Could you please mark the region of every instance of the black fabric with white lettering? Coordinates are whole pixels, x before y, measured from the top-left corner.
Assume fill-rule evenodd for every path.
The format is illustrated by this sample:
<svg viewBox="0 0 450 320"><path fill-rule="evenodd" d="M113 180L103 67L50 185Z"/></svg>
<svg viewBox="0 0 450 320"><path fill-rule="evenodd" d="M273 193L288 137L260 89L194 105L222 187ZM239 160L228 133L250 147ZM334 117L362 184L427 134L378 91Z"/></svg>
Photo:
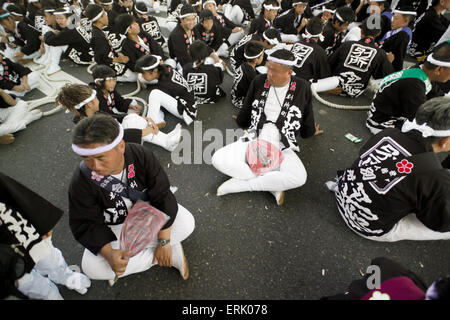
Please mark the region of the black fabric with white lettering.
<svg viewBox="0 0 450 320"><path fill-rule="evenodd" d="M113 50L113 46L111 42L103 31L99 29L94 25L92 28L92 36L90 44L94 53L94 61L99 65L105 65L109 66L115 70L118 76L122 75L126 72L126 68L124 64L118 63L113 62L113 58L117 58L118 54Z"/></svg>
<svg viewBox="0 0 450 320"><path fill-rule="evenodd" d="M13 62L7 58L3 57L3 59L0 63L0 88L7 90L12 90L13 87L17 85L21 85L21 81L23 76L27 75L32 72L29 68Z"/></svg>
<svg viewBox="0 0 450 320"><path fill-rule="evenodd" d="M234 47L231 52L230 57L230 63L234 71L243 63L247 61L244 55L245 53L245 46L249 41L253 40L257 41L259 40L261 36L257 34L253 34L255 35L248 35L241 39ZM261 65L264 65L266 60L267 60L267 55L268 54L264 53L263 63L262 61Z"/></svg>
<svg viewBox="0 0 450 320"><path fill-rule="evenodd" d="M160 27L158 22L156 18L152 16L147 16L140 18L136 17L136 22L140 25L141 29L141 31L143 31L149 34L156 41L161 45L165 44L165 40L162 35Z"/></svg>
<svg viewBox="0 0 450 320"><path fill-rule="evenodd" d="M408 33L404 31L401 31L388 38L383 42L382 42L380 47L387 52L392 52L394 55L394 60L392 63L395 71L399 71L403 69L403 65L404 59L406 55L407 49L410 39Z"/></svg>
<svg viewBox="0 0 450 320"><path fill-rule="evenodd" d="M382 172L386 160L398 161L397 170L388 170L390 178L371 181L351 182L352 179L343 179L339 176L336 198L339 211L344 220L351 229L365 236L380 236L390 231L397 222L411 213L415 213L418 219L427 227L438 232L450 232L450 173L438 164L429 170L424 170L420 173L401 176L397 173L408 171L413 174L417 164L402 160L412 155L433 151L431 145L427 144L419 132L413 131L405 134L397 129L386 129L369 139L360 152L360 156L351 167L358 168L367 167L368 165L380 167L380 172ZM366 172L368 176L376 173Z"/></svg>
<svg viewBox="0 0 450 320"><path fill-rule="evenodd" d="M234 74L234 83L231 92L231 101L234 106L238 108L242 108L243 103L246 96L251 83L258 74L255 68L251 66L246 62L239 66L236 70Z"/></svg>
<svg viewBox="0 0 450 320"><path fill-rule="evenodd" d="M297 76L306 80L316 80L326 78L331 76L331 71L330 67L328 63L327 56L325 50L318 44L314 41L309 39L304 39L299 42L294 44L290 51L297 57L296 64L294 70Z"/></svg>
<svg viewBox="0 0 450 320"><path fill-rule="evenodd" d="M224 92L220 86L222 83L224 75L221 68L213 65L206 65L202 63L198 66L194 66L194 64L188 64L183 67L183 76L187 81L193 92L197 103L200 104L216 103L220 98L224 96Z"/></svg>
<svg viewBox="0 0 450 320"><path fill-rule="evenodd" d="M152 36L146 32L141 31L139 35L140 39L144 42L145 46L144 46L139 42L135 42L127 37L122 44L122 48L121 52L130 59L126 64L126 65L130 70L135 71L135 65L137 60L141 57L145 55L155 55L160 56L163 60L167 59L167 58L158 42L152 38Z"/></svg>
<svg viewBox="0 0 450 320"><path fill-rule="evenodd" d="M122 198L105 190L85 177L78 166L72 177L69 189L69 225L76 240L93 253L97 254L103 246L112 241L117 240L114 234L108 226L123 223L128 213L127 209ZM172 225L177 214L178 206L175 197L170 190L170 184L167 176L154 154L148 149L136 144L126 144L125 153L125 163L127 183L130 187L147 193L151 205L168 215L171 219L163 226L164 230Z"/></svg>
<svg viewBox="0 0 450 320"><path fill-rule="evenodd" d="M84 65L92 63L93 59L93 52L91 49L90 43L75 29L70 29L66 27L56 34L50 31L44 35L44 41L47 45L54 46L63 46L68 45L68 49L65 51L64 55L70 59L75 63Z"/></svg>

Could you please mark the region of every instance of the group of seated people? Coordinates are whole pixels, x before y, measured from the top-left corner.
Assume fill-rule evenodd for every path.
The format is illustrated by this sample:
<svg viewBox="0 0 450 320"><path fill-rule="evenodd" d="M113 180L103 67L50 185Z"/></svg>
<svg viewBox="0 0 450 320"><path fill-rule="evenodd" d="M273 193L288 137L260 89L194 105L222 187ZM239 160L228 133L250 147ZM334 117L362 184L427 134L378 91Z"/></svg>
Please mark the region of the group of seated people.
<svg viewBox="0 0 450 320"><path fill-rule="evenodd" d="M378 88L373 98L365 126L375 135L362 147L360 154L351 167L338 172L336 181L326 185L335 193L338 209L349 228L362 237L378 241L450 239L449 157L441 163L435 153L450 151L450 101L447 84L450 79L450 35L445 36L449 23L442 14L450 5L450 0L435 0L419 15L420 10L401 0L393 8L389 1L340 0L328 2L297 0L266 0L262 3L239 0L218 3L214 0L190 3L172 0L167 13L177 23L160 26L145 2L100 0L96 3L71 1L64 3L43 0L30 2L26 11L19 3L5 4L0 12L0 23L3 28L0 74L0 138L2 143L12 143L12 134L43 115L39 110L28 110L26 102L17 98L37 87L42 73L32 71L25 66L31 60L47 66L43 72L50 75L60 70L59 61L63 55L78 64L93 65L91 84L67 84L57 93L56 103L74 115L73 151L82 157L82 165L75 170L69 190L69 223L75 239L86 248L82 261L83 272L91 279L110 280L146 270L155 265L176 267L185 280L190 275L181 243L195 228L194 216L176 201L163 168L150 149L139 145L147 141L172 152L180 142L182 122L188 126L196 119L198 105L214 103L227 96L221 85L227 70L234 75L232 88L228 98L239 114L234 117L238 126L247 130L241 138L213 153L212 166L230 178L218 187L217 196L240 192L269 191L279 206L284 203L285 191L301 187L307 182L307 171L299 156L298 136L307 138L323 133L314 116L313 93L321 92L355 98L366 90L371 78L378 80ZM157 208L168 215L169 220L148 247L132 258L118 244L121 228L135 200L107 189L111 181L140 192ZM78 286L68 286L84 294L91 283L84 275L67 271L60 254L47 248L46 268L54 264L64 275L54 280L76 277ZM35 298L52 299L60 298L57 288L47 280L47 292L35 293L36 282L43 281L41 272L19 281L18 291ZM116 81L137 82L149 93L147 113L135 100L122 97L116 89ZM38 232L46 242L61 213L39 199L56 214L52 222ZM165 110L181 121L169 134L160 131L166 126ZM37 264L43 256L25 247L30 260ZM404 60L409 53L419 63L404 69ZM17 202L15 211L30 209ZM166 39L160 29L169 29L171 35ZM14 183L4 177L5 185ZM261 12L256 18L253 7Z"/></svg>

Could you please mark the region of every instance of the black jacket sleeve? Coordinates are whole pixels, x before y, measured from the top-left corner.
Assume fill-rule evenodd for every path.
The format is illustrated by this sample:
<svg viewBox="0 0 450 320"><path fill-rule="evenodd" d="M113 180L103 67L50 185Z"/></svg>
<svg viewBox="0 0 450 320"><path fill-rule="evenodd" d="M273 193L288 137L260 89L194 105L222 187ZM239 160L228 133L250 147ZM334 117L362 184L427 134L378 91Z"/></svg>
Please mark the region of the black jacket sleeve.
<svg viewBox="0 0 450 320"><path fill-rule="evenodd" d="M242 108L237 117L236 121L238 125L242 128L247 128L250 126L251 122L251 118L252 104L254 100L255 90L255 82L257 82L257 79L264 76L265 75L260 75L253 79L248 90L246 97L244 100Z"/></svg>
<svg viewBox="0 0 450 320"><path fill-rule="evenodd" d="M25 55L29 55L39 50L41 42L39 38L40 34L39 31L38 31L29 25L23 22L19 22L18 26L17 26L20 32L23 36L25 39L25 44L22 48L21 50Z"/></svg>

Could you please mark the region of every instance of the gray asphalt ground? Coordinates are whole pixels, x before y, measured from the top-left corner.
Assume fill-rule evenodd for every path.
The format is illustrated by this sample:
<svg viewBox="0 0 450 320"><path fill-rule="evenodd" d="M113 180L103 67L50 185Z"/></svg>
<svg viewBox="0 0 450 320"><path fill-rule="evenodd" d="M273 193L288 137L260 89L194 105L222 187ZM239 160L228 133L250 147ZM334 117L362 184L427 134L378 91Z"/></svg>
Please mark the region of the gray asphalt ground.
<svg viewBox="0 0 450 320"><path fill-rule="evenodd" d="M173 164L170 153L157 146L145 143L156 155L164 167L172 185L179 187L175 195L179 203L191 211L196 220L196 230L183 244L190 268L190 278L184 282L176 269L155 267L145 272L120 279L114 287L109 287L106 281L94 281L88 292L84 296L59 285L62 296L66 299L115 299L210 300L260 299L283 300L317 299L323 296L344 292L351 281L360 278L360 271L365 271L372 258L386 256L403 264L419 275L428 284L440 277L450 273L450 241L379 243L363 239L349 230L338 214L333 196L323 184L334 177L337 170L347 168L355 158L362 144L355 144L343 137L348 132L367 141L370 135L364 124L367 111L348 111L329 108L314 100L314 115L324 134L300 141L301 150L299 154L308 172L308 179L305 185L298 189L287 191L284 206L278 207L271 193L261 192L234 194L216 197L216 188L228 178L208 164ZM55 228L52 243L61 250L69 265L80 265L84 248L74 240L68 225L68 206L67 191L73 170L79 165L80 159L70 148L70 136L74 126L71 115L60 112L31 123L27 129L16 134L16 141L10 145L0 145L0 170L26 185L66 212ZM215 105L200 105L196 126L202 126L202 133L211 127L223 131L238 128L231 116L238 112L229 102L229 93L226 99ZM87 83L92 80L84 69L63 61L63 70ZM324 96L327 100L343 104L366 105L370 103L371 93L354 100L338 97ZM194 143L194 124L186 128L183 139ZM165 133L173 129L178 120L167 114ZM118 84L118 90L124 94L135 90L135 84ZM232 84L232 78L226 74L223 87L228 94ZM40 98L43 94L35 90L27 99ZM194 149L183 155L194 160ZM146 99L148 95L144 90L137 95ZM212 142L204 141L202 151Z"/></svg>

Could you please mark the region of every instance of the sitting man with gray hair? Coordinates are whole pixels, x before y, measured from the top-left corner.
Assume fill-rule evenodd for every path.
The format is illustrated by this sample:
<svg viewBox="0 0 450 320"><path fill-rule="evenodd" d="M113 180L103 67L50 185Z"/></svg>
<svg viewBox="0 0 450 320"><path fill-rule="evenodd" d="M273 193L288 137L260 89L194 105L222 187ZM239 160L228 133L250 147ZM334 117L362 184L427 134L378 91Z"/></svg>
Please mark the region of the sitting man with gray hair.
<svg viewBox="0 0 450 320"><path fill-rule="evenodd" d="M72 149L84 159L74 172L69 189L69 222L74 238L86 248L82 260L82 267L85 274L92 279L112 281L117 278L144 271L157 264L161 266L177 268L184 280L188 278L189 271L181 242L191 234L195 226L194 218L188 210L178 204L170 188L169 180L160 163L149 149L137 144L125 143L123 139L123 128L115 119L107 115L94 115L83 119L75 127L72 138ZM169 218L153 240L148 243L140 252L133 256L121 247L119 241L124 222L134 204L141 200L151 204L155 208L166 214Z"/></svg>
<svg viewBox="0 0 450 320"><path fill-rule="evenodd" d="M358 235L371 240L389 242L404 240L433 240L450 239L450 171L443 168L436 154L450 151L450 98L439 97L429 100L419 107L415 117L412 121L406 120L401 129L394 128L386 129L371 138L362 148L359 156L350 168L338 172L338 180L334 189L338 208L341 215L348 227Z"/></svg>

